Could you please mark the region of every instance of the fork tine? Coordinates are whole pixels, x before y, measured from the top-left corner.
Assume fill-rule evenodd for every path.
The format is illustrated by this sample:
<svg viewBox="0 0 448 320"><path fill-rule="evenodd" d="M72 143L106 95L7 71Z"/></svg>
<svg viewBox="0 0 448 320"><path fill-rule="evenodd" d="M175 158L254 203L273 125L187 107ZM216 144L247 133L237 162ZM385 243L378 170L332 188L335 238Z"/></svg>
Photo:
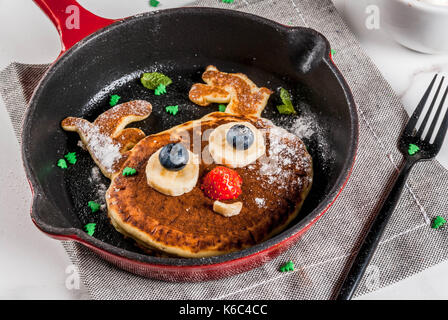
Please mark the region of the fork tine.
<svg viewBox="0 0 448 320"><path fill-rule="evenodd" d="M422 137L424 130L432 112L434 106L436 102L438 97L445 78L446 77L442 77L442 78L435 94L428 110L426 114L424 119L421 124L416 135L418 137Z"/></svg>
<svg viewBox="0 0 448 320"><path fill-rule="evenodd" d="M448 127L448 110L446 110L445 113L445 115L437 134L433 144L436 150L433 152L436 152L437 153L440 149L442 145L445 138Z"/></svg>
<svg viewBox="0 0 448 320"><path fill-rule="evenodd" d="M436 124L439 118L444 105L446 99L448 94L448 86L447 89L445 91L439 106L434 117L427 134L425 139L429 144L433 134Z"/></svg>
<svg viewBox="0 0 448 320"><path fill-rule="evenodd" d="M431 92L435 82L438 75L436 74L433 79L418 105L408 122L403 133L409 136L411 136L418 120L423 110L427 100Z"/></svg>

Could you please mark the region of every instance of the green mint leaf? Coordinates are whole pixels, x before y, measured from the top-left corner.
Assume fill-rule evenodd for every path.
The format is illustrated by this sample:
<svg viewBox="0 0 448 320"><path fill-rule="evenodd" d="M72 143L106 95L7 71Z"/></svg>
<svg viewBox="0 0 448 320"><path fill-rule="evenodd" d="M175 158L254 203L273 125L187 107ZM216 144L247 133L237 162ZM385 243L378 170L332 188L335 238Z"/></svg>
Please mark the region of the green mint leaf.
<svg viewBox="0 0 448 320"><path fill-rule="evenodd" d="M278 105L277 108L280 114L284 114L288 115L292 114L296 114L296 112L293 107L292 105Z"/></svg>
<svg viewBox="0 0 448 320"><path fill-rule="evenodd" d="M172 80L164 74L156 72L151 72L153 73L144 73L141 78L141 82L144 87L151 90L155 90L161 83L165 86L171 85L172 81Z"/></svg>
<svg viewBox="0 0 448 320"><path fill-rule="evenodd" d="M276 106L280 114L285 114L289 115L292 114L296 114L296 112L292 104L291 97L290 93L289 93L286 89L282 88L280 90L280 97L283 103L283 105Z"/></svg>
<svg viewBox="0 0 448 320"><path fill-rule="evenodd" d="M292 104L291 97L290 93L286 90L287 89L282 88L280 90L280 97L284 105L285 104Z"/></svg>

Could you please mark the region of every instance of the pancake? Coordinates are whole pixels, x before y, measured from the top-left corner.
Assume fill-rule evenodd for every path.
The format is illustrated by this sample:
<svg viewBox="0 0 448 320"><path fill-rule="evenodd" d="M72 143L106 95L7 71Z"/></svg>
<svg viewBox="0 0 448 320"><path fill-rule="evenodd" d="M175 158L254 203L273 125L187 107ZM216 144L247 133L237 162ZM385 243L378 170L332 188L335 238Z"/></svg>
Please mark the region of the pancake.
<svg viewBox="0 0 448 320"><path fill-rule="evenodd" d="M83 144L89 152L95 162L106 177L111 178L113 174L120 170L127 157L129 150L139 141L145 137L145 133L141 130L136 128L124 128L129 124L136 121L140 121L147 118L152 113L152 106L149 102L141 100L135 100L117 105L98 116L93 123L81 118L69 117L65 118L61 123L62 128L67 131L77 132L79 135Z"/></svg>
<svg viewBox="0 0 448 320"><path fill-rule="evenodd" d="M304 144L298 137L274 125L268 120L256 117L214 112L201 119L185 123L166 131L148 136L138 142L130 152L122 167L132 167L138 171L134 176L123 176L119 171L112 177L111 184L106 194L106 201L111 222L119 232L136 240L139 245L175 256L195 258L219 255L247 248L263 241L282 231L297 215L311 187L313 174L311 157L308 153ZM200 187L202 179L206 173L217 166L208 152L208 136L213 129L228 122L249 122L265 135L266 154L247 166L234 169L243 180L242 193L237 200L244 204L239 215L225 217L213 211L214 200L206 197ZM191 191L180 196L168 196L157 191L148 185L145 169L149 158L162 147L176 141L185 143L190 151L200 156L199 177L196 185ZM236 201L225 200L224 203L231 203Z"/></svg>

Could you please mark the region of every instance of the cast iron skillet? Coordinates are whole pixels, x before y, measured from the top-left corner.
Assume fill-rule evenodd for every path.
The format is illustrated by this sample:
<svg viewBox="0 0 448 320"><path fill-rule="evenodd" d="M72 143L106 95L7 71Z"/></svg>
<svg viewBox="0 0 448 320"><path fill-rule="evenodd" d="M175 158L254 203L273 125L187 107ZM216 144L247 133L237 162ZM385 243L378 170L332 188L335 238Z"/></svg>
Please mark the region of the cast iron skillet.
<svg viewBox="0 0 448 320"><path fill-rule="evenodd" d="M354 163L358 134L357 113L350 90L340 73L331 60L329 43L321 34L311 29L285 26L253 15L233 11L208 8L182 8L142 14L115 22L89 14L73 0L35 0L58 27L63 41L63 53L51 67L34 93L24 122L22 151L25 169L33 190L32 220L39 229L54 238L75 240L92 249L102 257L123 269L152 278L175 281L197 281L218 278L245 271L258 266L284 251L329 208L346 183ZM96 194L99 183L90 183L89 178L94 164L87 152L77 147L78 135L62 131L60 121L68 116L82 117L91 121L108 108L109 94L119 94L123 102L135 99L144 99L153 103L153 112L147 120L134 124L149 135L217 110L217 106L199 107L188 101L188 92L192 84L200 81L201 74L209 63L224 71L245 73L259 86L265 86L274 90L283 87L293 92L294 102L301 115L306 115L318 130L304 140L313 158L314 172L314 184L300 214L284 232L251 248L234 253L209 258L193 259L155 257L144 254L133 243L116 232L109 223L106 212L92 214L86 205ZM139 78L144 71L161 71L174 79L166 95L158 97L140 85ZM294 117L279 115L275 107L278 103L278 94L274 94L262 115L282 127L289 128ZM64 171L55 166L56 161L69 151L78 151L78 163ZM80 12L80 30L68 28L67 19ZM167 116L164 106L178 104L181 111L175 116ZM83 231L83 226L90 222L97 222L97 228L93 237ZM102 177L100 182L107 186L110 181ZM93 31L90 36L75 42Z"/></svg>

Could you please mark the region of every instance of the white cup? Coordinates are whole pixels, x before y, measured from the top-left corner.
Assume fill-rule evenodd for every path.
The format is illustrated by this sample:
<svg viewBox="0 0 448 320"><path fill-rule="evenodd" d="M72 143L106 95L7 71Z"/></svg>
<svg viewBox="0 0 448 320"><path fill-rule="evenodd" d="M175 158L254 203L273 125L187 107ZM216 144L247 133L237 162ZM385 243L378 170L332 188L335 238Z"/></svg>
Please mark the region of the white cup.
<svg viewBox="0 0 448 320"><path fill-rule="evenodd" d="M426 53L448 53L448 0L345 0L345 7L346 15L349 19L352 25L360 26L361 18L365 21L367 13L366 10L369 6L377 6L379 10L380 28L382 28L394 39L402 45L413 50Z"/></svg>

